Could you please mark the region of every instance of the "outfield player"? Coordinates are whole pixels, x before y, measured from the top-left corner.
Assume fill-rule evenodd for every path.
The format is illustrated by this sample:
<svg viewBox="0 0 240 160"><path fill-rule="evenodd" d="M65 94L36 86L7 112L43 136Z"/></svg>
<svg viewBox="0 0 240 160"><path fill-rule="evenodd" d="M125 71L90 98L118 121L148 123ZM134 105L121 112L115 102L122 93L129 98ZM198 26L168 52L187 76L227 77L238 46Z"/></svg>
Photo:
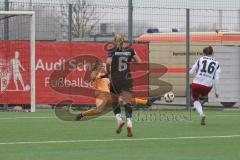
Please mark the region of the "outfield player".
<svg viewBox="0 0 240 160"><path fill-rule="evenodd" d="M123 47L124 43L124 37L121 35L116 35L114 40L115 48L113 48L110 52L109 50L107 61L107 68L108 72L110 69L111 79L111 83L110 88L112 95L113 93L114 102L116 101L119 103L113 104L114 108L113 107L114 111L117 122L117 126L116 133L120 133L122 128L125 123L122 118L121 113L120 105L123 105L125 109L125 112L127 120L127 126L128 136L131 137L133 136L132 129L132 105L131 101L132 97L132 80L130 70L130 64L131 62L140 63L141 61L140 59L133 48L125 48Z"/></svg>
<svg viewBox="0 0 240 160"><path fill-rule="evenodd" d="M217 87L219 80L219 75L221 71L219 63L216 59L213 58L213 48L210 46L203 49L204 56L198 59L193 66L190 71L190 75L195 73L195 77L192 84L192 97L194 102L193 104L197 111L200 115L201 121L201 125L205 125L205 116L203 112L202 106L199 100L199 98L206 97L211 90L213 88L214 88L216 97L219 97L219 95Z"/></svg>

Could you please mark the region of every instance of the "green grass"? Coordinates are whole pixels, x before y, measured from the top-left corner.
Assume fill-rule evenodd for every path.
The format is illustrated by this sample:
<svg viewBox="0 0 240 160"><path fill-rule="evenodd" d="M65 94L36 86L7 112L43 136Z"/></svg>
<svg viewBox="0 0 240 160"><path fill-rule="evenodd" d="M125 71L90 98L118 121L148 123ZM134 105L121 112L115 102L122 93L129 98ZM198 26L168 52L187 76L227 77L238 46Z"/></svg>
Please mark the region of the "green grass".
<svg viewBox="0 0 240 160"><path fill-rule="evenodd" d="M157 160L161 159L166 160L240 160L240 137L222 138L181 139L169 139L139 140L143 138L157 138L213 136L217 136L240 135L240 112L207 111L207 126L199 126L199 117L194 111L192 114L192 120L177 120L167 119L163 117L156 120L147 120L143 118L150 112L139 112L142 117L137 120L134 124L134 138L127 138L125 128L120 135L115 135L115 121L113 117L104 117L84 122L68 122L62 121L56 118L53 112L47 112L25 113L0 113L0 160L92 160ZM47 143L38 144L34 143L28 144L1 144L12 142L31 142L54 141L83 140L97 140L115 139L137 139L133 141L120 140L106 141L82 141L71 143ZM174 111L174 115L184 115L184 117L189 117L189 113L182 111ZM162 111L161 114L172 115L173 111ZM35 118L25 118L27 117L37 117ZM154 113L158 115L159 111ZM109 113L110 116L113 114Z"/></svg>

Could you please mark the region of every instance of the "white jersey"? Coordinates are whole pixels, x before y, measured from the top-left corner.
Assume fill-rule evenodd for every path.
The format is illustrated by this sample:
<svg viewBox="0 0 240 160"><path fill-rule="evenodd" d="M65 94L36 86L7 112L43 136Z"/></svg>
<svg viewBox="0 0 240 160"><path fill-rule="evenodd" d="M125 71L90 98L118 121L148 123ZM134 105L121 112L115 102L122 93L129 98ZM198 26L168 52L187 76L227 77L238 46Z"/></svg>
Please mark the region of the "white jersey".
<svg viewBox="0 0 240 160"><path fill-rule="evenodd" d="M206 86L212 87L214 83L214 81L218 81L219 77L219 73L221 72L220 66L218 61L217 61L212 57L204 56L202 57L196 61L191 70L190 69L190 74L191 74L195 73L195 77L193 81L193 83L194 83Z"/></svg>

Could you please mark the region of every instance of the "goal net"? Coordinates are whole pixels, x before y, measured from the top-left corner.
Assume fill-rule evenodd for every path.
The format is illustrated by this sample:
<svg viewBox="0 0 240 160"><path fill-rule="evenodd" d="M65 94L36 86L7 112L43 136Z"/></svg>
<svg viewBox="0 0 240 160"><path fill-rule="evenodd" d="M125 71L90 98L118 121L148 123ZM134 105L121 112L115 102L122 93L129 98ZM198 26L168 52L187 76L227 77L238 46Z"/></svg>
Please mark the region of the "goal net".
<svg viewBox="0 0 240 160"><path fill-rule="evenodd" d="M20 110L24 109L35 113L35 13L31 11L0 11L0 74L0 104L2 109L15 110Z"/></svg>

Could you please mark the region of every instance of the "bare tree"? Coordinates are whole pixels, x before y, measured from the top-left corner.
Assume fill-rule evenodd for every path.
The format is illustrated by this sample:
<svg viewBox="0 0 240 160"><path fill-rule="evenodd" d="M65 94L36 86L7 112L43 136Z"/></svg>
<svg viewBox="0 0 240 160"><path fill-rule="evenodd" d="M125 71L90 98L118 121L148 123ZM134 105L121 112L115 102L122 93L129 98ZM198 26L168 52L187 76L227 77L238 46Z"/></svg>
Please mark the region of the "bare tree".
<svg viewBox="0 0 240 160"><path fill-rule="evenodd" d="M72 5L72 33L73 37L77 38L81 38L86 37L92 34L94 31L100 20L101 14L97 12L97 6L93 4L91 4L85 0L76 0ZM69 8L68 5L64 4L62 5L61 6L61 13L59 17L58 16L58 21L62 29L63 27L66 33L68 26L68 19L69 17L68 12Z"/></svg>

